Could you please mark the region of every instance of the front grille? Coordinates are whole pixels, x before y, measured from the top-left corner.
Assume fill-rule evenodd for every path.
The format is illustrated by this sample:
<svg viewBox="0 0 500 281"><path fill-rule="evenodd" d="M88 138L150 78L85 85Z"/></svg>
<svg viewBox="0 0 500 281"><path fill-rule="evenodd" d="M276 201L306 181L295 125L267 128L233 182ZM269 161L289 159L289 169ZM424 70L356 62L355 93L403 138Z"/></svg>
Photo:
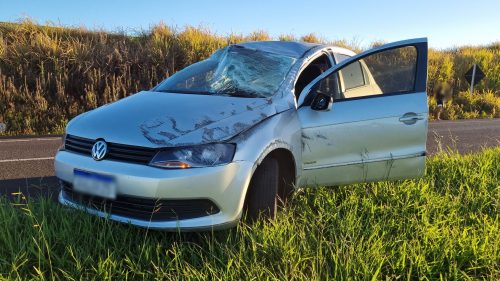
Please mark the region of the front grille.
<svg viewBox="0 0 500 281"><path fill-rule="evenodd" d="M157 150L152 148L141 147L107 142L108 152L105 158L106 159L142 164L149 164L149 163L157 152ZM86 155L91 156L92 147L97 140L88 139L71 135L67 135L65 141L65 150Z"/></svg>
<svg viewBox="0 0 500 281"><path fill-rule="evenodd" d="M72 185L66 182L62 182L62 188L65 198L87 207L108 213L125 217L147 221L171 221L195 218L216 214L220 211L216 205L211 200L205 199L153 199L125 196L119 196L114 200L104 199L99 197L82 194L74 191Z"/></svg>

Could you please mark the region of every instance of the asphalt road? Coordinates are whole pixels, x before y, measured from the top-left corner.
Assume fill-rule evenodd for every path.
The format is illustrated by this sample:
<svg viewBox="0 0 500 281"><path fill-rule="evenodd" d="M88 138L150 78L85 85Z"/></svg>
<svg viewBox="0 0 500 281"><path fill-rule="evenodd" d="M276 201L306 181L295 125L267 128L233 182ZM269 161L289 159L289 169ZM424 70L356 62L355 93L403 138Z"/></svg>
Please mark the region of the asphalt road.
<svg viewBox="0 0 500 281"><path fill-rule="evenodd" d="M485 147L489 147L500 146L500 119L476 119L472 120L440 121L430 122L427 141L427 152L432 155L441 150L445 150L449 149L456 150L462 154L478 151Z"/></svg>
<svg viewBox="0 0 500 281"><path fill-rule="evenodd" d="M58 190L56 177L54 177L53 160L54 155L61 143L61 137L32 137L28 138L0 138L0 194L5 194L12 198L12 193L21 192L26 195L33 196L41 194L50 195ZM480 150L482 147L500 146L500 119L491 120L467 120L430 122L427 144L427 152L431 155L442 149L452 149L457 150L461 153L468 153Z"/></svg>

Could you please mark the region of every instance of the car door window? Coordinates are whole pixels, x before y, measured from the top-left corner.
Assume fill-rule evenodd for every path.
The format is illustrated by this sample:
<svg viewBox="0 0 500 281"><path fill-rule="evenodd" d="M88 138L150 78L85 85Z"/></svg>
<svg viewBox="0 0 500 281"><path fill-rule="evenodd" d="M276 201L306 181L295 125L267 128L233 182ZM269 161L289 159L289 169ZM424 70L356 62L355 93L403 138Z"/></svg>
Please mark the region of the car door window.
<svg viewBox="0 0 500 281"><path fill-rule="evenodd" d="M417 52L415 47L411 46L407 46L383 51L369 55L361 59L353 61L326 77L317 84L314 89L321 92L330 94L336 100L346 100L354 98L360 98L386 94L396 94L409 92L414 90L415 82L417 58Z"/></svg>

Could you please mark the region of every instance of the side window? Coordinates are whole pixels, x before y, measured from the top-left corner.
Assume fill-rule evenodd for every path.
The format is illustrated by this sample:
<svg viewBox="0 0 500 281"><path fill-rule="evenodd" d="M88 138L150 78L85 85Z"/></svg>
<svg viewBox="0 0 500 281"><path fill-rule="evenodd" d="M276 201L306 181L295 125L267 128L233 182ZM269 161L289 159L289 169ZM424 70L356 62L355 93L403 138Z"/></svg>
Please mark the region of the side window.
<svg viewBox="0 0 500 281"><path fill-rule="evenodd" d="M342 54L336 53L334 53L335 60L337 64L345 60L346 59L350 58L350 56Z"/></svg>
<svg viewBox="0 0 500 281"><path fill-rule="evenodd" d="M417 52L415 46L408 46L383 51L375 53L354 61L344 66L319 82L320 83L313 88L317 91L328 93L336 100L355 98L386 94L411 92L415 87L415 82L417 58Z"/></svg>

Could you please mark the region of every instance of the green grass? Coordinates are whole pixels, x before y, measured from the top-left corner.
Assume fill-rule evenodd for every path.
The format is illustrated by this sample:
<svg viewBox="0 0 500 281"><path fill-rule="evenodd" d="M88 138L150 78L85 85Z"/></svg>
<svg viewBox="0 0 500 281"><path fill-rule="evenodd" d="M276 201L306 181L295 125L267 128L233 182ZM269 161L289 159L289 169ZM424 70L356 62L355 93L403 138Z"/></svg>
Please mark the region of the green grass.
<svg viewBox="0 0 500 281"><path fill-rule="evenodd" d="M342 187L302 189L295 194L290 205L285 208L274 222L260 222L252 226L241 224L235 229L213 233L195 233L185 234L150 231L101 219L46 201L28 202L18 205L2 200L0 210L0 279L38 279L99 280L148 279L245 280L253 279L308 280L360 280L475 279L499 280L500 274L500 146L473 155L441 154L428 160L426 177L415 180L351 185Z"/></svg>

